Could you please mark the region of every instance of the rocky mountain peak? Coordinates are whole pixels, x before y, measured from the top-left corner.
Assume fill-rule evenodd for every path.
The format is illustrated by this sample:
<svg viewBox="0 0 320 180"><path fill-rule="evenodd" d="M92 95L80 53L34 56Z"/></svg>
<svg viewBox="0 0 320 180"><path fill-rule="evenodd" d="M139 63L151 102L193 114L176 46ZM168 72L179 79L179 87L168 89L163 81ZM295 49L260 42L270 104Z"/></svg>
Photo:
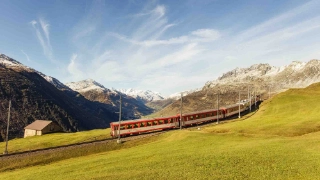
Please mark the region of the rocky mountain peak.
<svg viewBox="0 0 320 180"><path fill-rule="evenodd" d="M19 68L20 69L30 70L32 69L24 65L18 61L11 58L3 54L0 54L0 64L4 66L5 67L13 69Z"/></svg>
<svg viewBox="0 0 320 180"><path fill-rule="evenodd" d="M257 86L268 86L272 85L276 89L280 91L283 89L292 88L296 88L305 87L313 83L320 81L320 60L313 59L307 62L294 61L288 65L279 67L271 66L268 64L257 64L253 65L248 68L235 68L235 69L223 74L222 76L215 80L207 82L203 88L211 88L223 85L224 86L240 84L251 84Z"/></svg>
<svg viewBox="0 0 320 180"><path fill-rule="evenodd" d="M288 68L289 68L293 70L300 70L304 68L307 63L306 62L294 61L292 63L285 67Z"/></svg>
<svg viewBox="0 0 320 180"><path fill-rule="evenodd" d="M87 80L82 80L82 81L66 83L67 86L73 90L79 92L83 92L92 90L105 91L112 91L106 88L101 84L97 82L92 79L85 79Z"/></svg>
<svg viewBox="0 0 320 180"><path fill-rule="evenodd" d="M118 89L117 91L121 92L122 93L132 97L138 100L145 102L147 102L159 100L163 100L165 98L158 92L154 92L150 90L145 90L147 91L142 90L138 90L131 88L127 89Z"/></svg>

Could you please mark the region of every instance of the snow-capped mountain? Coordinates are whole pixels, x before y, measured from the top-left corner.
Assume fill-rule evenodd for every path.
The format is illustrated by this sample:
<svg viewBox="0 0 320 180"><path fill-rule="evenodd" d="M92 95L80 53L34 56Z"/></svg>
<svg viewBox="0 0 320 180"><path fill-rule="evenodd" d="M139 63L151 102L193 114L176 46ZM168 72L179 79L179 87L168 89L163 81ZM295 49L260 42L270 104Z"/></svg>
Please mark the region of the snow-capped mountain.
<svg viewBox="0 0 320 180"><path fill-rule="evenodd" d="M91 101L99 102L104 104L111 105L114 109L114 111L118 111L120 105L119 100L121 94L122 97L122 111L125 118L133 119L141 117L141 115L149 114L153 112L153 110L145 105L144 102L142 102L138 99L121 92L114 89L109 89L105 87L99 83L91 79L81 81L77 82L66 83L67 86L73 90L78 92L84 96L87 99Z"/></svg>
<svg viewBox="0 0 320 180"><path fill-rule="evenodd" d="M202 90L202 88L196 88L198 89L186 90L188 91L179 92L172 94L167 97L169 100L169 98L177 100L178 99L180 99L182 93L182 96L186 96L192 93L197 92Z"/></svg>
<svg viewBox="0 0 320 180"><path fill-rule="evenodd" d="M66 87L67 86L73 90L79 92L84 92L92 90L94 90L102 92L110 92L117 93L117 92L104 87L104 86L97 82L91 79L85 79L87 80L82 80L82 81L66 83Z"/></svg>
<svg viewBox="0 0 320 180"><path fill-rule="evenodd" d="M23 136L24 127L37 119L49 119L58 124L66 132L100 128L106 128L110 122L117 120L118 116L108 106L87 100L82 96L80 94L73 91L62 91L52 85L54 83L61 86L63 84L33 69L28 67L9 57L2 54L0 56L0 77L3 81L0 90L0 110L4 112L9 102L9 97L12 96L12 109L15 110L11 112L10 121L10 138L14 138ZM0 124L5 124L6 120L6 115L0 112ZM5 126L0 126L0 132L4 132L5 130ZM0 141L4 140L4 134L0 133Z"/></svg>
<svg viewBox="0 0 320 180"><path fill-rule="evenodd" d="M0 54L0 65L3 65L4 67L13 68L17 69L17 68L21 69L28 70L32 71L33 69L28 67L13 59L3 54Z"/></svg>
<svg viewBox="0 0 320 180"><path fill-rule="evenodd" d="M267 84L276 86L280 89L287 88L301 87L305 87L313 83L320 81L320 60L311 60L308 62L304 62L294 61L288 65L279 67L271 66L268 64L255 64L248 68L237 68L228 72L223 74L222 76L215 80L207 82L204 87L213 87L219 85L236 84L240 83L261 84Z"/></svg>
<svg viewBox="0 0 320 180"><path fill-rule="evenodd" d="M147 102L159 100L163 100L164 98L160 93L151 91L149 90L145 91L141 90L137 90L130 88L128 89L120 89L116 90L118 91L129 96L133 97L138 100L145 102Z"/></svg>
<svg viewBox="0 0 320 180"><path fill-rule="evenodd" d="M5 67L18 70L24 70L30 72L35 72L42 76L46 80L57 88L61 90L70 90L69 87L68 87L55 78L46 75L34 69L24 65L21 63L3 54L0 54L0 65L2 65Z"/></svg>
<svg viewBox="0 0 320 180"><path fill-rule="evenodd" d="M151 91L149 90L145 91L141 90L129 89L117 89L113 88L109 89L105 87L101 84L91 79L86 79L88 80L83 80L83 81L66 83L67 86L73 90L79 92L85 92L89 91L94 90L102 92L106 92L118 94L122 94L133 97L134 98L141 101L146 102L165 99L161 96L161 94L160 93Z"/></svg>

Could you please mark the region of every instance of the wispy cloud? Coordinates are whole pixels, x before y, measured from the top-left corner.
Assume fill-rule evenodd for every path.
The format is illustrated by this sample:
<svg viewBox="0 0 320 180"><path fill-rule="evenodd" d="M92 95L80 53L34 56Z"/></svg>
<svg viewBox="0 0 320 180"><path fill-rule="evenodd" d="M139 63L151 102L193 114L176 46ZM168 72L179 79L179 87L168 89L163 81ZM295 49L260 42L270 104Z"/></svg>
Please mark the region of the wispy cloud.
<svg viewBox="0 0 320 180"><path fill-rule="evenodd" d="M53 52L52 47L50 41L50 35L49 28L50 24L45 20L43 18L39 18L39 21L33 20L30 23L35 31L36 33L37 38L40 43L40 44L42 47L44 54L49 60L54 61L53 58Z"/></svg>
<svg viewBox="0 0 320 180"><path fill-rule="evenodd" d="M158 39L152 40L145 40L139 41L132 39L126 37L126 36L118 34L119 33L110 33L110 35L124 41L129 42L136 45L147 46L167 45L176 44L192 43L199 42L209 42L214 41L220 38L220 34L218 30L212 29L200 29L193 31L188 35L181 36L168 39L164 39L162 40Z"/></svg>
<svg viewBox="0 0 320 180"><path fill-rule="evenodd" d="M148 12L141 12L136 14L130 15L128 16L130 17L139 17L152 15L157 17L160 18L164 16L166 11L166 9L164 5L157 5L154 9L150 10L146 11Z"/></svg>
<svg viewBox="0 0 320 180"><path fill-rule="evenodd" d="M70 62L67 67L68 71L73 77L73 78L78 79L82 79L84 77L84 73L80 70L79 69L79 64L77 63L77 59L78 55L76 54L72 54L71 59L70 57Z"/></svg>
<svg viewBox="0 0 320 180"><path fill-rule="evenodd" d="M30 58L29 57L22 49L21 51L26 57L29 62L31 62Z"/></svg>
<svg viewBox="0 0 320 180"><path fill-rule="evenodd" d="M48 45L51 46L50 43L49 31L49 27L50 25L42 18L40 18L39 21L42 29L45 35L46 39Z"/></svg>
<svg viewBox="0 0 320 180"><path fill-rule="evenodd" d="M315 49L320 48L319 40L320 18L316 13L320 3L316 1L310 1L298 7L252 25L245 29L231 33L213 26L189 27L183 31L179 31L181 23L176 23L176 19L169 19L168 10L164 5L153 4L134 14L125 17L130 20L126 25L121 24L121 29L107 29L99 33L98 28L98 21L86 18L81 21L82 25L93 25L85 28L76 28L72 36L77 38L75 45L80 49L70 60L68 70L72 81L83 80L80 78L92 78L102 83L107 87L128 87L148 89L159 91L165 94L172 90L179 91L194 87L200 87L207 81L212 80L223 73L236 67L242 67L262 62L267 63L276 62L281 65L286 64L298 57L302 57L306 54L318 54ZM301 46L310 47L310 42L314 43L311 48L305 48L303 54L296 50ZM83 37L87 37L95 43L87 45ZM91 14L85 17L93 17Z"/></svg>

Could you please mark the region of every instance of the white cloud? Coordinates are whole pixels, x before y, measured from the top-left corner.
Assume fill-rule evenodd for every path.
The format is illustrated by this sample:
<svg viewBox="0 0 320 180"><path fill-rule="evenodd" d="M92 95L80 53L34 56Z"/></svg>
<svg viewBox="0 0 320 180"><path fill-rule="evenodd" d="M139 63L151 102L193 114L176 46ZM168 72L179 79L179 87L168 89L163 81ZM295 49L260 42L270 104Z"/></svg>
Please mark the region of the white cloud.
<svg viewBox="0 0 320 180"><path fill-rule="evenodd" d="M195 26L194 29L190 28L179 34L180 24L168 19L166 6L157 5L137 13L134 17L131 25L121 27L130 29L130 31L115 31L109 30L99 37L93 45L83 46L91 48L79 48L78 56L73 55L67 68L74 79L85 78L93 78L108 87L127 88L132 87L159 91L167 95L173 92L202 87L205 82L217 77L226 71L238 67L245 67L257 63L270 63L275 62L281 65L309 54L319 55L316 50L320 48L320 34L320 18L316 13L315 0L294 9L269 19L267 19L240 32L228 33L222 29L215 29L206 24L206 28ZM99 34L92 36L91 32L95 31L97 26L93 26L86 29L79 29L74 33L75 37L87 36L92 39ZM80 38L76 46L85 42ZM303 47L303 52L298 51ZM88 21L82 24L90 24ZM311 8L311 13L308 12Z"/></svg>
<svg viewBox="0 0 320 180"><path fill-rule="evenodd" d="M31 62L30 58L29 57L22 49L21 51L26 57L29 62Z"/></svg>
<svg viewBox="0 0 320 180"><path fill-rule="evenodd" d="M39 21L42 29L45 35L48 45L49 46L50 45L51 47L50 42L49 31L49 27L50 25L42 18L40 18Z"/></svg>
<svg viewBox="0 0 320 180"><path fill-rule="evenodd" d="M36 34L37 38L41 45L45 56L50 60L53 62L54 62L52 48L50 41L50 36L49 27L50 25L42 18L40 18L39 21L41 29L38 27L38 23L36 20L32 20L30 23L34 29Z"/></svg>
<svg viewBox="0 0 320 180"><path fill-rule="evenodd" d="M77 80L81 80L85 77L83 72L79 69L79 66L76 61L78 56L77 54L73 54L70 59L70 63L69 63L67 68L69 73L72 75L71 79Z"/></svg>
<svg viewBox="0 0 320 180"><path fill-rule="evenodd" d="M165 6L161 5L159 5L152 11L156 16L157 14L158 18L160 18L164 16L166 11L166 10Z"/></svg>
<svg viewBox="0 0 320 180"><path fill-rule="evenodd" d="M84 28L81 28L81 30L75 34L73 35L73 39L75 40L79 40L81 38L89 35L96 30L96 27L92 25L90 25Z"/></svg>
<svg viewBox="0 0 320 180"><path fill-rule="evenodd" d="M151 40L145 40L139 41L132 39L126 37L126 36L116 33L109 33L110 35L115 37L121 40L132 43L132 44L144 46L154 46L163 45L182 44L186 43L205 42L211 42L216 40L220 38L220 34L218 30L212 29L197 29L199 30L192 31L190 34L178 37L176 37L168 39L161 40L157 39Z"/></svg>
<svg viewBox="0 0 320 180"><path fill-rule="evenodd" d="M152 15L157 17L160 18L164 16L166 11L166 10L165 6L161 5L157 5L155 8L146 12L142 12L132 15L128 16L131 17L140 17Z"/></svg>
<svg viewBox="0 0 320 180"><path fill-rule="evenodd" d="M29 23L33 26L34 26L38 23L34 20L33 20Z"/></svg>
<svg viewBox="0 0 320 180"><path fill-rule="evenodd" d="M191 34L199 37L199 38L203 38L203 40L207 40L210 41L215 40L219 38L220 38L221 35L220 35L219 31L212 29L198 29L198 30L191 32Z"/></svg>

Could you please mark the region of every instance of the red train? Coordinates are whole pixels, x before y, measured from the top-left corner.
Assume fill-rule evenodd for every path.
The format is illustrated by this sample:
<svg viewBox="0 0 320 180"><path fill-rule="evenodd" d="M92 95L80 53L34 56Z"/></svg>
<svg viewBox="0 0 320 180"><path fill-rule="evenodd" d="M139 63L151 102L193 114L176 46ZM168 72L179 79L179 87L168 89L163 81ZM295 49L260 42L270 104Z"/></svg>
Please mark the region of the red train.
<svg viewBox="0 0 320 180"><path fill-rule="evenodd" d="M143 119L129 120L121 121L120 126L120 136L134 135L143 133L148 132L180 128L180 122L182 127L191 126L198 124L204 123L205 122L216 121L219 115L219 119L223 119L234 115L239 113L239 104L235 104L224 107L217 109L212 109L182 114L182 121L180 121L180 114L173 116L156 118L148 119ZM110 122L111 133L110 133L112 137L118 137L119 131L119 122ZM240 113L248 109L250 105L249 101L245 101L240 103ZM252 100L251 105L254 105L254 100ZM217 117L217 112L219 114Z"/></svg>

